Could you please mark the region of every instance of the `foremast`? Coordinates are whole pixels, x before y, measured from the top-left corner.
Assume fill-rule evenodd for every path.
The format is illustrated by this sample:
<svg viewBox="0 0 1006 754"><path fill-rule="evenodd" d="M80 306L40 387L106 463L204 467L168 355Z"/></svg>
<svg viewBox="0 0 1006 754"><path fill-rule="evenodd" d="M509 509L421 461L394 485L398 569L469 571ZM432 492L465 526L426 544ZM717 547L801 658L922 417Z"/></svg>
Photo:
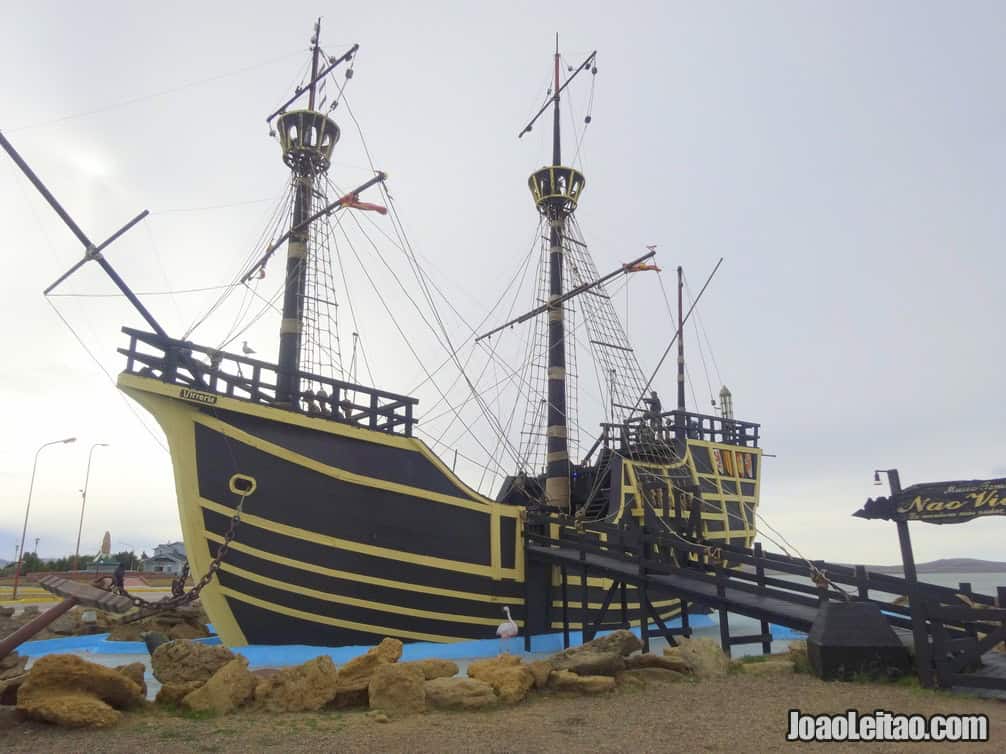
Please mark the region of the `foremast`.
<svg viewBox="0 0 1006 754"><path fill-rule="evenodd" d="M549 292L547 304L548 323L546 465L545 497L547 504L568 511L570 507L570 477L571 463L569 455L566 389L565 330L564 310L562 302L563 288L564 240L567 220L574 211L585 182L583 174L571 167L562 166L561 157L560 96L564 85L560 85L560 57L557 40L554 60L553 107L553 147L552 164L536 171L529 179L529 185L538 210L549 224L549 247L548 258ZM567 81L592 62L593 53ZM529 125L522 134L531 129Z"/></svg>

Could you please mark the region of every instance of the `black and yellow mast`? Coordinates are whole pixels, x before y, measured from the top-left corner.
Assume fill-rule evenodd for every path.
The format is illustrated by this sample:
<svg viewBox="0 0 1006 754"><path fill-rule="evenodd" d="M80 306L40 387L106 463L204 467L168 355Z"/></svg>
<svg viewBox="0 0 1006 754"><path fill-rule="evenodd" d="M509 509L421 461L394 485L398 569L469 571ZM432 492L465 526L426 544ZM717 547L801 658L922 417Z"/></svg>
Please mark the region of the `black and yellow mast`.
<svg viewBox="0 0 1006 754"><path fill-rule="evenodd" d="M306 221L310 213L312 192L316 178L327 171L332 150L340 134L338 126L323 114L315 110L318 73L320 18L316 23L311 43L312 60L307 109L284 112L277 121L277 128L285 162L292 170L294 187L294 204L287 249L287 258L278 361L277 402L293 405L297 402L299 391L299 375L310 225Z"/></svg>
<svg viewBox="0 0 1006 754"><path fill-rule="evenodd" d="M549 224L549 245L548 258L549 292L547 304L548 321L546 471L545 496L547 504L566 510L570 509L570 466L566 393L565 334L564 310L562 304L563 290L564 237L567 219L574 211L585 182L583 174L571 167L561 166L560 93L579 72L591 66L595 56L593 52L560 86L560 59L557 36L554 63L553 95L519 135L527 133L541 114L551 105L553 109L553 144L552 165L537 170L528 180L538 210Z"/></svg>

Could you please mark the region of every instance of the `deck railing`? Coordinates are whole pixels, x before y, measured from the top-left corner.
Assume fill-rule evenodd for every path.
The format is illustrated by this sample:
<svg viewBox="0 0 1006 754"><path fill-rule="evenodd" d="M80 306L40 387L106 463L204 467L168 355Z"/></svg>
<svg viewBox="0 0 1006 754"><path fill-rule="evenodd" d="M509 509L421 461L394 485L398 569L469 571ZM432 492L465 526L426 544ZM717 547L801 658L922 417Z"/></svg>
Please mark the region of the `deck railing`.
<svg viewBox="0 0 1006 754"><path fill-rule="evenodd" d="M130 339L128 348L117 349L127 358L126 372L151 377L200 392L220 395L385 432L411 436L415 419L412 413L418 399L304 372L298 372L298 400L292 404L277 399L278 366L244 356L222 351L129 328L122 328ZM193 394L192 399L202 400Z"/></svg>
<svg viewBox="0 0 1006 754"><path fill-rule="evenodd" d="M659 418L647 414L637 415L620 424L612 423L601 424L607 432L606 445L611 442L616 447L639 447L643 448L666 445L681 437L749 447L758 447L760 424L687 411L672 410L660 414Z"/></svg>

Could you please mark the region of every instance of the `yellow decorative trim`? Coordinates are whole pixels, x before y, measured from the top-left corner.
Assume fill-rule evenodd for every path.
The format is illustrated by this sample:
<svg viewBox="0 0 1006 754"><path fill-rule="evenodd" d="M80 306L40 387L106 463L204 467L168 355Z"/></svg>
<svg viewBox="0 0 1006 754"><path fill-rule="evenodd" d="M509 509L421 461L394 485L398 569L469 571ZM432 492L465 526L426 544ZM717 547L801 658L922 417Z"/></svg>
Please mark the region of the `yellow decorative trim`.
<svg viewBox="0 0 1006 754"><path fill-rule="evenodd" d="M389 627L365 624L357 622L317 615L277 604L256 598L223 586L220 590L224 595L269 611L317 623L355 630L373 634L377 637L391 637L441 643L456 643L468 639L405 630Z"/></svg>
<svg viewBox="0 0 1006 754"><path fill-rule="evenodd" d="M473 563L417 554L338 538L279 523L266 518L244 512L241 516L241 525L255 526L264 530L334 548L402 562L493 578L493 567ZM198 496L199 504L205 509L228 516L233 516L233 509ZM512 579L516 577L515 569L500 569L503 577Z"/></svg>
<svg viewBox="0 0 1006 754"><path fill-rule="evenodd" d="M338 570L289 558L259 549L235 540L230 544L230 549L283 565L340 579L350 580L384 587L435 595L502 605L520 605L524 600L520 597L510 597L461 591L407 582L401 582L353 572ZM203 535L211 541L222 543L224 538L212 532L203 531Z"/></svg>
<svg viewBox="0 0 1006 754"><path fill-rule="evenodd" d="M222 566L223 570L251 581L288 592L299 594L323 601L360 607L377 611L450 622L491 626L499 624L499 619L454 614L423 610L396 605L370 601L352 597L324 592L262 576L225 562Z"/></svg>
<svg viewBox="0 0 1006 754"><path fill-rule="evenodd" d="M355 473L324 463L294 452L237 428L217 418L202 414L194 418L196 422L238 441L274 456L332 478L356 485L385 490L396 493L461 507L488 515L492 508L501 506L489 506L472 500L430 491L425 489L388 481ZM517 510L507 511L514 518L517 514Z"/></svg>

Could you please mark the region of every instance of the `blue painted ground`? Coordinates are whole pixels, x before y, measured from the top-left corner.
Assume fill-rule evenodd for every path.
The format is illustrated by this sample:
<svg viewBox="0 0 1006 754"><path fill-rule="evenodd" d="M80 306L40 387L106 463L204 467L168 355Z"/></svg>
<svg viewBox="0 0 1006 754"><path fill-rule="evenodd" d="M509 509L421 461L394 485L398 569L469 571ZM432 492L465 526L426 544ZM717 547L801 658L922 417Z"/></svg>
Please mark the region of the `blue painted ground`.
<svg viewBox="0 0 1006 754"><path fill-rule="evenodd" d="M144 642L107 641L108 634L90 635L26 642L17 649L21 654L35 659L48 654L75 653L104 664L122 664L124 655L147 655ZM233 649L237 653L247 657L250 667L280 667L298 664L322 655L329 655L338 666L369 650L370 646L352 646L333 648L303 645L251 645ZM523 654L523 639L518 637L504 642L495 639L470 641L447 644L433 643L411 643L404 646L402 659L407 661L434 657L455 660L467 660L493 656L503 651ZM549 654L563 650L563 637L560 633L532 637L531 655ZM718 637L718 623L713 615L694 615L689 618L696 635ZM785 627L772 625L771 630L775 641L784 642L805 636ZM744 619L731 620L731 633L751 632L749 627L738 624ZM580 631L570 631L570 644L575 647L581 643ZM737 648L737 653L760 652L760 644ZM220 644L220 639L216 636L197 641L207 644ZM664 642L651 640L653 647L659 651ZM680 627L680 619L667 624L673 628ZM632 629L638 635L638 629Z"/></svg>

